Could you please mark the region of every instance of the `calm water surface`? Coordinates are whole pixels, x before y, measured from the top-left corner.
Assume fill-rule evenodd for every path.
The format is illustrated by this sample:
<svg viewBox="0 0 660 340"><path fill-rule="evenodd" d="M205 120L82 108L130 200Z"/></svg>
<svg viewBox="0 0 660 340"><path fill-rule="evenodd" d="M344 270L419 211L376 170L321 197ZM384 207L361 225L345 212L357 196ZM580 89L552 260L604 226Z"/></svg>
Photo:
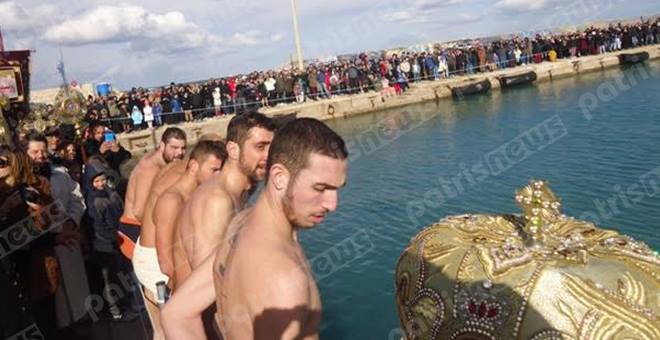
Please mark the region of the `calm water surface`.
<svg viewBox="0 0 660 340"><path fill-rule="evenodd" d="M399 255L412 237L425 226L447 215L474 212L519 212L513 201L513 192L533 178L548 179L553 190L562 200L564 212L628 234L647 243L656 250L660 249L660 111L660 63L655 62L643 68L651 77L645 77L636 69L618 69L470 98L457 102L447 100L331 122L331 126L349 142L351 155L348 184L341 194L339 208L322 226L300 234L316 275L323 300L322 339L393 339L400 334L393 293L394 268ZM601 99L587 120L580 103L591 105L600 94ZM622 77L625 86L633 78L638 84L627 89L615 80Z"/></svg>

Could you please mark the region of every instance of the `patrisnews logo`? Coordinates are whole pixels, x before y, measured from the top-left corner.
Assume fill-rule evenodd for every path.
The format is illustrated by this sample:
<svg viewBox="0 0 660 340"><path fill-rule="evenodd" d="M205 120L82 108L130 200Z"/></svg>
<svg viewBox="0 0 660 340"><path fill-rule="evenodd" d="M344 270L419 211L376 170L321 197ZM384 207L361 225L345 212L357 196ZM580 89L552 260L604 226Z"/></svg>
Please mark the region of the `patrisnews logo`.
<svg viewBox="0 0 660 340"><path fill-rule="evenodd" d="M42 235L56 228L68 219L63 206L58 200L6 229L0 233L0 259L23 247ZM47 226L40 229L35 221L39 221L39 225Z"/></svg>
<svg viewBox="0 0 660 340"><path fill-rule="evenodd" d="M33 324L28 327L12 336L6 339L7 340L45 340L44 336L40 331L36 324Z"/></svg>

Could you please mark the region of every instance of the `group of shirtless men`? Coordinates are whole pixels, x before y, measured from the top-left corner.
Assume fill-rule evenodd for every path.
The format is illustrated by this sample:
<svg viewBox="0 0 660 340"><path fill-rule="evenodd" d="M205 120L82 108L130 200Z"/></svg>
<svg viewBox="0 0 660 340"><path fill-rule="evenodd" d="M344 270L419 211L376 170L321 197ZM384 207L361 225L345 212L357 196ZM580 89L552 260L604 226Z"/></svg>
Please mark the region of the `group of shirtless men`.
<svg viewBox="0 0 660 340"><path fill-rule="evenodd" d="M130 176L122 222L124 226L139 226L139 235L132 257L135 273L143 288L145 303L154 328L154 339L317 339L321 316L320 296L297 235L298 230L312 227L322 222L327 214L337 208L339 190L346 182L347 152L343 139L322 122L312 119L295 119L277 130L269 117L256 113L235 116L229 123L225 142L216 136L203 136L189 155L185 157L186 137L182 129L167 128L157 149L142 158ZM160 309L156 302L156 284L164 280L172 292L170 300ZM251 207L246 207L247 200L262 180L266 182Z"/></svg>

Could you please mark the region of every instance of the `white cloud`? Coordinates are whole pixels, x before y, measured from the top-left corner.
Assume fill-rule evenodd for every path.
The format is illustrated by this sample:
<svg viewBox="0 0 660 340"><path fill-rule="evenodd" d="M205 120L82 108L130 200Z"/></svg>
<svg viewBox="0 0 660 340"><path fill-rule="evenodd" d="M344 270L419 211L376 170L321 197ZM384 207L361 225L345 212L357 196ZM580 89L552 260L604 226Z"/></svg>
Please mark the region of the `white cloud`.
<svg viewBox="0 0 660 340"><path fill-rule="evenodd" d="M252 46L257 45L261 42L262 32L258 30L250 30L248 31L235 33L232 37L230 43L238 45Z"/></svg>
<svg viewBox="0 0 660 340"><path fill-rule="evenodd" d="M283 33L277 33L272 35L271 34L270 40L273 42L278 42L283 40L285 36L285 34Z"/></svg>
<svg viewBox="0 0 660 340"><path fill-rule="evenodd" d="M499 0L495 5L495 7L502 9L516 11L528 11L541 9L547 5L547 0L536 0L532 1L528 0Z"/></svg>
<svg viewBox="0 0 660 340"><path fill-rule="evenodd" d="M387 22L398 23L416 23L414 24L433 22L437 24L442 21L455 21L456 17L446 15L452 12L456 12L458 7L467 4L471 0L408 0L409 4L404 1L405 7L397 6L388 10L382 15L382 19Z"/></svg>
<svg viewBox="0 0 660 340"><path fill-rule="evenodd" d="M415 15L409 11L405 10L400 10L402 11L396 11L390 12L383 14L383 20L387 21L388 22L406 22L415 19Z"/></svg>
<svg viewBox="0 0 660 340"><path fill-rule="evenodd" d="M54 21L57 16L56 14L57 10L54 6L45 4L39 5L29 8L29 10L13 1L9 1L5 2L0 2L0 27L4 30L14 31L37 30Z"/></svg>
<svg viewBox="0 0 660 340"><path fill-rule="evenodd" d="M74 46L79 45L111 43L128 43L130 51L167 54L201 48L211 52L221 53L226 52L228 48L239 46L253 46L261 43L261 32L257 30L235 33L229 40L210 33L196 24L187 20L183 13L176 11L161 13L150 12L140 6L125 4L121 4L116 6L102 5L47 29L43 36L46 41Z"/></svg>
<svg viewBox="0 0 660 340"><path fill-rule="evenodd" d="M467 2L467 0L440 0L442 1L434 0L416 0L414 5L417 9L424 10L447 10L452 8L448 5L456 5L463 4Z"/></svg>
<svg viewBox="0 0 660 340"><path fill-rule="evenodd" d="M48 41L74 45L80 45L94 43L118 42L134 38L162 38L167 35L173 35L187 38L193 45L207 38L208 34L194 24L187 22L183 14L175 11L160 14L150 13L140 6L122 4L117 6L100 6L84 13L78 17L67 20L46 30L44 37Z"/></svg>

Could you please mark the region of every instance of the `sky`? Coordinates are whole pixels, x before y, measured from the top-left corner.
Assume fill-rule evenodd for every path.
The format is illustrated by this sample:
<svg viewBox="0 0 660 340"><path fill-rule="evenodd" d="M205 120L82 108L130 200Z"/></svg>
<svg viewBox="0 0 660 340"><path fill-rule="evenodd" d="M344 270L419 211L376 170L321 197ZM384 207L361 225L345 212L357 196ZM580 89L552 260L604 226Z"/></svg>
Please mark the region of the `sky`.
<svg viewBox="0 0 660 340"><path fill-rule="evenodd" d="M109 82L116 88L127 89L134 86L157 86L175 82L192 81L278 67L286 64L295 53L290 0L151 0L135 1L83 0L0 0L0 24L6 49L31 49L35 51L32 61L32 86L37 89L58 86L62 82L56 68L62 51L68 79L83 83ZM627 18L660 14L659 0L398 0L297 0L303 54L305 59L322 58L341 54L458 39L537 30L576 25L586 22Z"/></svg>

